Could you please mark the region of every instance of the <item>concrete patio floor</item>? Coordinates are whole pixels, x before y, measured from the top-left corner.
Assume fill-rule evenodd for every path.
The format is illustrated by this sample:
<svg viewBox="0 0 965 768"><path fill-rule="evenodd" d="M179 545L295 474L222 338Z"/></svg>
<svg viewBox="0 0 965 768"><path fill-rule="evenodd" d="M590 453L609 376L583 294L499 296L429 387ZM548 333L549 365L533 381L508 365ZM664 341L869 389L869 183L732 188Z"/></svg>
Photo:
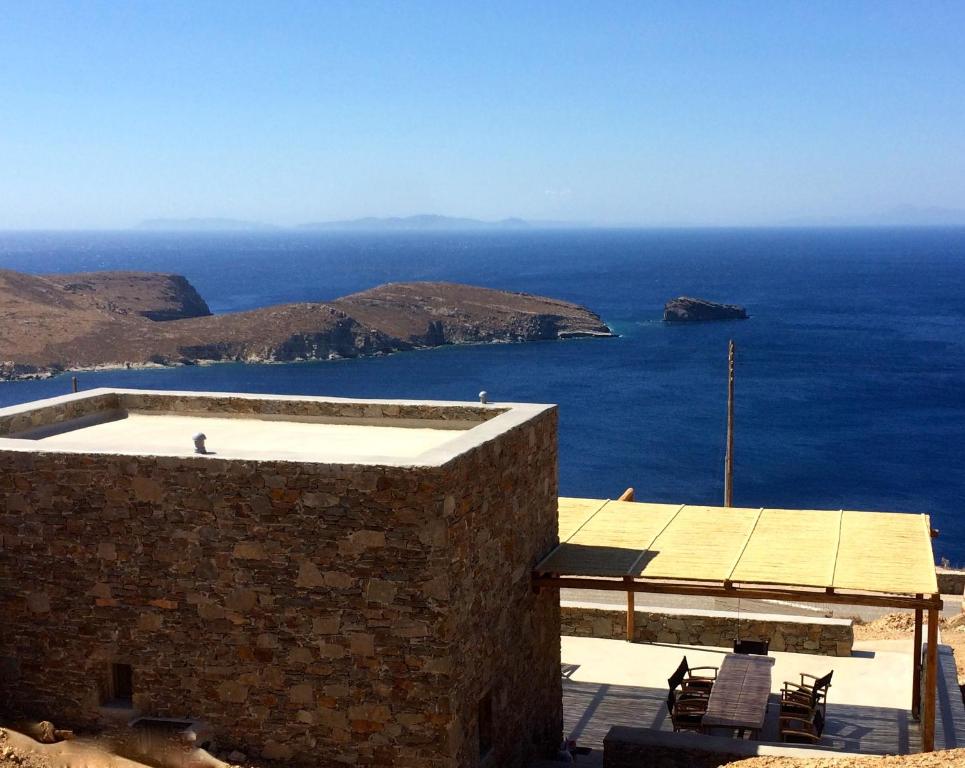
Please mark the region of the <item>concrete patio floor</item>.
<svg viewBox="0 0 965 768"><path fill-rule="evenodd" d="M874 754L910 753L920 751L920 725L910 716L912 664L910 639L857 642L852 657L834 657L774 652L775 664L772 679L772 695L762 741L779 742L777 726L779 692L784 680L797 681L800 671L819 675L835 670L827 711L828 719L821 748L853 753ZM623 641L564 636L562 640L564 728L569 737L594 750L592 758L580 761L587 765L602 765L603 737L614 724L672 731L666 708L667 679L685 654L691 666L719 666L728 649L648 644L631 644ZM940 677L936 747L947 748L965 745L965 711L955 679L954 660L949 654L940 654Z"/></svg>

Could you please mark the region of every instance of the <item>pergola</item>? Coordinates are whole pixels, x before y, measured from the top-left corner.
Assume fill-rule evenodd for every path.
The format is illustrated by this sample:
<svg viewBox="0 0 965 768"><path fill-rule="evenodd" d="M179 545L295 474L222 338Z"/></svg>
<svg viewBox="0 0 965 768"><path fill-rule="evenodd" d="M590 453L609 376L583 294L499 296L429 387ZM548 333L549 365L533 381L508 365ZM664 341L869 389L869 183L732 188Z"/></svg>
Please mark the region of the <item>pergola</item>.
<svg viewBox="0 0 965 768"><path fill-rule="evenodd" d="M934 750L937 673L937 633L941 604L931 543L932 531L928 515L877 512L759 509L644 503L622 500L633 496L631 490L619 500L559 498L560 544L534 568L533 581L537 588L614 590L628 593L627 638L633 635L633 599L636 592L856 605L915 610L912 714L921 720L923 752ZM921 683L923 612L928 611L928 633L923 687Z"/></svg>

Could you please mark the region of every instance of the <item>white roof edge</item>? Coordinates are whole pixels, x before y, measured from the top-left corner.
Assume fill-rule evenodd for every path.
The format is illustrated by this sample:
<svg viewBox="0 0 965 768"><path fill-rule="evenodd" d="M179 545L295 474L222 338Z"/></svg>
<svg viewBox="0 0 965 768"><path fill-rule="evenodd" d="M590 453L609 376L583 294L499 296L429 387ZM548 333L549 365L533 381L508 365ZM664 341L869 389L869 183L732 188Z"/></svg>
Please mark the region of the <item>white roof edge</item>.
<svg viewBox="0 0 965 768"><path fill-rule="evenodd" d="M210 391L166 390L127 388L100 387L7 406L0 408L0 416L32 410L108 394L153 395L175 397L230 398L253 400L327 402L350 404L417 405L448 407L470 407L497 410L508 408L536 408L545 409L555 407L555 404L491 401L485 404L475 401L419 399L345 397L321 395L297 395Z"/></svg>
<svg viewBox="0 0 965 768"><path fill-rule="evenodd" d="M437 407L460 407L495 411L493 417L459 433L455 433L453 439L417 455L408 457L346 457L346 461L316 460L303 456L286 456L278 451L245 459L221 457L220 461L275 461L332 466L370 466L426 468L441 467L470 451L523 424L540 414L556 408L553 404L502 402L481 403L474 401L351 398L308 395L289 395L203 391L159 390L101 387L0 408L0 417L15 415L113 394L154 395L165 397L218 398L237 398L251 400L322 402L352 404L403 405ZM45 447L42 442L28 441L0 437L0 451L22 453L58 453L89 456L124 455L144 457L171 458L168 454L155 454L148 452L72 450ZM189 457L201 461L219 460L216 455Z"/></svg>

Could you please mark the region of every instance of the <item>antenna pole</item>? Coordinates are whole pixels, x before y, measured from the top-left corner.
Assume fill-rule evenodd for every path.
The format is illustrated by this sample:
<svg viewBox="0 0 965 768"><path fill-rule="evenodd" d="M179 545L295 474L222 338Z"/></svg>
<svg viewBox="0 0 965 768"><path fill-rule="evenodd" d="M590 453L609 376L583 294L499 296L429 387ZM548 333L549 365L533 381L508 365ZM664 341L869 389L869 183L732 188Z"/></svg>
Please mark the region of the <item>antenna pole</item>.
<svg viewBox="0 0 965 768"><path fill-rule="evenodd" d="M733 452L734 430L734 395L735 373L735 342L730 339L728 350L728 379L727 402L727 441L725 461L724 496L724 504L727 508L732 506L733 480Z"/></svg>

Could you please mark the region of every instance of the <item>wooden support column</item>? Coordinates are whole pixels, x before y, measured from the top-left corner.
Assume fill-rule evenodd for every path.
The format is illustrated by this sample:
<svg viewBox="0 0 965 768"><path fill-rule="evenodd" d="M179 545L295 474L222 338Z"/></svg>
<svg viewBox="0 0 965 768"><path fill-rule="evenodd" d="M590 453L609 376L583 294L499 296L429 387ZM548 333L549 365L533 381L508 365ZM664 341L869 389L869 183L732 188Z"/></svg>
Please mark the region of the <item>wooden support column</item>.
<svg viewBox="0 0 965 768"><path fill-rule="evenodd" d="M928 626L921 725L922 743L922 752L934 752L935 742L937 678L937 652L939 613L937 609L928 609Z"/></svg>
<svg viewBox="0 0 965 768"><path fill-rule="evenodd" d="M635 629L635 594L632 589L627 589L626 635L627 642L633 642ZM628 487L617 500L631 502L634 500L634 488ZM629 576L624 579L627 582L632 583L633 579Z"/></svg>
<svg viewBox="0 0 965 768"><path fill-rule="evenodd" d="M626 630L626 638L627 642L633 642L635 631L635 594L633 590L627 590L627 597ZM625 581L632 582L632 577L625 577Z"/></svg>
<svg viewBox="0 0 965 768"><path fill-rule="evenodd" d="M921 682L922 660L922 645L923 611L920 607L915 610L915 623L914 632L913 651L912 655L913 659L912 703L911 710L912 715L916 720L920 720L921 716Z"/></svg>

